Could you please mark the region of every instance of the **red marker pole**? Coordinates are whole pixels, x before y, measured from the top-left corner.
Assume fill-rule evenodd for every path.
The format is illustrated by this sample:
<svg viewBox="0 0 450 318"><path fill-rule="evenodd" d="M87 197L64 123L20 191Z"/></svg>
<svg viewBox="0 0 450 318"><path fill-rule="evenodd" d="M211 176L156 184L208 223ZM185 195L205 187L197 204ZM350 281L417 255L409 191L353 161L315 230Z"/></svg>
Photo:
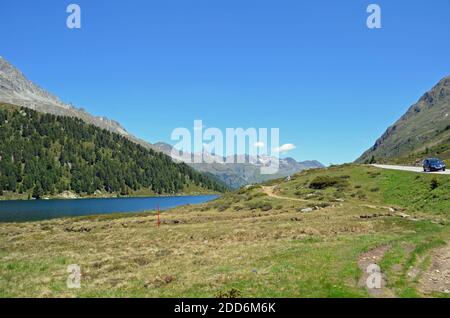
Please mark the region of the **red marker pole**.
<svg viewBox="0 0 450 318"><path fill-rule="evenodd" d="M159 229L160 225L160 213L159 204L157 207L157 226Z"/></svg>

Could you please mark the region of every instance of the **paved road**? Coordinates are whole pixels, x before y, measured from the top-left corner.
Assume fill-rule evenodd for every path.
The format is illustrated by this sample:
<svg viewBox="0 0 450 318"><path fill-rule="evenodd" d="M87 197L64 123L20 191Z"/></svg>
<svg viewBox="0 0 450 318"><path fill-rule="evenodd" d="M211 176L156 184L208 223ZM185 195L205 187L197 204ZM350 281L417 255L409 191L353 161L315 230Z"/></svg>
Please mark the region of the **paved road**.
<svg viewBox="0 0 450 318"><path fill-rule="evenodd" d="M408 166L389 165L373 164L373 166L384 169L396 170L409 171L413 172L424 173L423 169L422 167ZM437 172L428 172L426 173L433 174L450 174L450 170L446 170L445 172L441 171Z"/></svg>

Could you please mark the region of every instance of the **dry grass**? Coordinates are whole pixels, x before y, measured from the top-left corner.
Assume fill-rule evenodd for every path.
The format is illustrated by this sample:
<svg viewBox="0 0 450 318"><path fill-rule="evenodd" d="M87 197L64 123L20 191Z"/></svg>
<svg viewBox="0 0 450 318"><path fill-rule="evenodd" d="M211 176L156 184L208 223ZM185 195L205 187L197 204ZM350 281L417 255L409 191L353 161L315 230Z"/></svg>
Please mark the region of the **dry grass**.
<svg viewBox="0 0 450 318"><path fill-rule="evenodd" d="M380 245L402 246L406 241L413 245L417 241L446 237L448 226L433 223L434 219L414 221L386 212L385 207L375 204L367 208L361 201L329 202L328 206L306 213L299 212L309 203L298 201L267 197L258 186L249 190L227 195L221 199L204 205L183 207L163 213L161 227L157 228L155 214L118 215L52 220L43 222L0 225L0 296L7 297L214 297L232 293L246 297L367 297L368 292L357 284L361 274L358 265L359 255ZM66 288L67 268L71 263L80 265L82 272L82 288L74 290ZM403 261L391 258L392 264L386 270ZM415 288L411 285L398 285L398 289Z"/></svg>

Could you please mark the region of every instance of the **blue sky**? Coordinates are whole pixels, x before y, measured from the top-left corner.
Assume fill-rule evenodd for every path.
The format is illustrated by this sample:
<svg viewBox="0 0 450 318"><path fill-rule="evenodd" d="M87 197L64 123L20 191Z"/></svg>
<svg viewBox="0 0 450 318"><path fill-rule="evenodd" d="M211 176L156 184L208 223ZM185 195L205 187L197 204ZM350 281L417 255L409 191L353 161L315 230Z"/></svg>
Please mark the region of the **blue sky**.
<svg viewBox="0 0 450 318"><path fill-rule="evenodd" d="M32 1L17 0L0 2L0 54L22 70L29 78L60 97L96 115L105 115L119 121L132 133L150 142L169 141L172 130L177 127L192 127L194 119L202 119L206 126L222 128L231 127L280 127L281 143L294 143L298 148L286 154L299 160L316 159L326 164L353 161L365 150L427 90L450 72L450 0L373 1L227 0L166 0L162 1L54 0ZM66 29L66 6L71 3L80 4L82 11L82 30ZM372 31L366 27L366 7L371 3L380 4L382 11L382 29Z"/></svg>

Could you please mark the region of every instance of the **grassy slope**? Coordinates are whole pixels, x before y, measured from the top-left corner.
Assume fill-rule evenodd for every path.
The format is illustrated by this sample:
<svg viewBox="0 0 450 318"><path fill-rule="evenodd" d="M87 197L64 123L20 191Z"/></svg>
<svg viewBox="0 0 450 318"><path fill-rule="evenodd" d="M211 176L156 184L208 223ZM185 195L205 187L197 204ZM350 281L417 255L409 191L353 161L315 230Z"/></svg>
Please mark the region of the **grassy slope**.
<svg viewBox="0 0 450 318"><path fill-rule="evenodd" d="M391 158L381 158L377 159L378 162L383 163L404 164L411 165L419 163L425 158L439 158L445 161L448 167L450 164L450 130L448 130L446 135L442 134L437 137L439 141L437 144L434 142L424 146L420 150L403 156Z"/></svg>
<svg viewBox="0 0 450 318"><path fill-rule="evenodd" d="M121 215L55 220L33 223L0 225L0 296L103 296L186 297L239 295L245 297L366 297L368 292L357 284L361 272L356 263L360 254L381 245L388 244L392 247L382 261L382 270L387 274L389 286L398 296L420 296L416 281L408 279L407 272L410 266L419 266L418 261L433 248L444 244L450 237L448 210L450 178L444 175L434 176L397 171L380 170L364 166L340 166L322 170L307 171L295 176L291 182L272 181L269 185L276 185L276 195L298 199L292 200L268 197L259 186L227 194L219 200L203 205L183 207L165 213L162 218L163 224L158 230L155 226L155 215L150 213L127 216ZM81 290L66 289L66 266L73 263L80 264L83 274ZM319 175L333 176L340 180L336 186L320 190L309 189L309 184ZM421 220L416 221L398 216L388 211L385 206L392 206ZM304 214L299 211L308 206L324 206L319 210ZM435 190L429 191L432 178L436 178L439 185Z"/></svg>

